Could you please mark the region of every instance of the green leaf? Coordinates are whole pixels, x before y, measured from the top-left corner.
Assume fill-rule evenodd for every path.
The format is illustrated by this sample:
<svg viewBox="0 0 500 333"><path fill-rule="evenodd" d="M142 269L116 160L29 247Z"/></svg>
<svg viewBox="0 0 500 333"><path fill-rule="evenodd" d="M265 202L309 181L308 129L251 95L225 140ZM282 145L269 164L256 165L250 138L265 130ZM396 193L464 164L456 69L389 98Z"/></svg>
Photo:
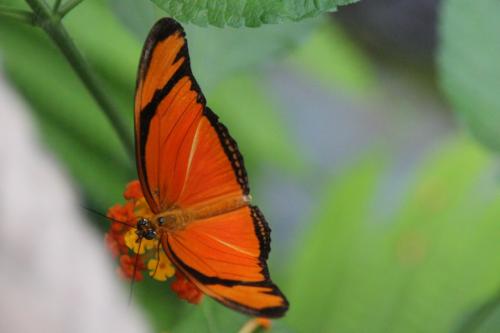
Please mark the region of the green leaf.
<svg viewBox="0 0 500 333"><path fill-rule="evenodd" d="M351 259L350 254L356 251L357 244L353 241L358 235L370 208L369 199L373 197L376 185L380 177L381 163L376 160L368 160L343 175L341 179L328 186L318 213L309 221L315 221L311 229L303 239L296 246L300 251L296 259L292 261L294 267L289 287L284 289L288 294L290 305L289 313L285 319L293 329L299 332L328 332L332 331L347 332L341 329L335 330L328 329L328 321L335 309L337 304L341 302L336 294L341 292L340 285L345 279L344 268L353 266L348 263Z"/></svg>
<svg viewBox="0 0 500 333"><path fill-rule="evenodd" d="M318 26L323 21L317 18L296 23L286 23L278 25L269 25L256 29L245 28L241 29L221 29L213 27L201 28L192 24L185 24L186 35L188 42L193 72L203 91L207 94L222 81L237 72L260 67L274 63L276 59L285 56L288 51L300 45ZM152 25L164 12L158 9L155 5L148 1L122 0L110 0L111 7L116 13L118 17L131 32L137 37L138 41L142 43Z"/></svg>
<svg viewBox="0 0 500 333"><path fill-rule="evenodd" d="M298 247L301 251L296 259L289 289L291 308L288 322L296 331L313 332L447 332L456 327L466 315L497 290L500 267L498 262L500 223L500 191L497 185L494 160L470 141L457 140L443 146L424 164L398 212L383 222L373 216L378 193L375 186L381 178L373 162L356 167L330 188L313 228Z"/></svg>
<svg viewBox="0 0 500 333"><path fill-rule="evenodd" d="M248 26L249 27L257 27L263 24L281 23L285 21L298 21L309 17L313 17L326 12L335 11L338 6L350 4L358 0L272 0L224 0L198 1L194 2L189 0L151 0L156 4L163 9L171 16L183 22L190 22L202 26L211 25L219 27L229 26L234 27Z"/></svg>
<svg viewBox="0 0 500 333"><path fill-rule="evenodd" d="M500 82L500 2L496 0L470 1L466 0L446 0L443 4L443 8L440 28L441 42L439 53L439 67L442 87L449 99L454 109L482 143L495 150L500 150L500 96L499 92Z"/></svg>

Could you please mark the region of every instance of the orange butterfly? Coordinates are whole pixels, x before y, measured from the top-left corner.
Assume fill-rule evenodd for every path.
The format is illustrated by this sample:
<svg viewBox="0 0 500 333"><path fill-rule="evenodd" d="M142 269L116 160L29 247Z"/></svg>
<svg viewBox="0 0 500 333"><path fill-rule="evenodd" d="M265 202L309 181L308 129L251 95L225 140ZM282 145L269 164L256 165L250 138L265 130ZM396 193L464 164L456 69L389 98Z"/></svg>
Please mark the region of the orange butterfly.
<svg viewBox="0 0 500 333"><path fill-rule="evenodd" d="M163 18L154 25L145 43L139 67L135 101L135 134L138 175L145 198L155 217L150 219L141 218L137 224L138 235L147 239L158 239L168 257L181 272L202 291L228 307L250 315L266 317L282 317L289 307L286 298L270 278L266 262L270 248L270 229L258 207L251 205L246 171L237 144L215 114L206 105L206 101L191 71L187 44L183 27L173 19Z"/></svg>

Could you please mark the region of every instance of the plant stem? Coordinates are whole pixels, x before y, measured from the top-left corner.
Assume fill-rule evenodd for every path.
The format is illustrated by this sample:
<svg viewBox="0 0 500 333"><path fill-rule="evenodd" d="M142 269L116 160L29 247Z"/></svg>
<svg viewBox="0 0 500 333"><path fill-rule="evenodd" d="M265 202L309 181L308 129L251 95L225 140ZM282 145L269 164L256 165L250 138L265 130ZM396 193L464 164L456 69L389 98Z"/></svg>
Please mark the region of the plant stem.
<svg viewBox="0 0 500 333"><path fill-rule="evenodd" d="M85 0L70 0L62 5L58 13L59 17L62 18L73 9L82 2Z"/></svg>
<svg viewBox="0 0 500 333"><path fill-rule="evenodd" d="M110 100L106 94L104 89L75 45L61 22L61 13L53 13L44 0L26 0L35 15L37 25L43 28L62 52L82 81L106 115L111 124L115 129L129 157L133 159L133 142L128 128L124 122L117 109ZM73 1L67 6L65 14L82 1Z"/></svg>
<svg viewBox="0 0 500 333"><path fill-rule="evenodd" d="M61 4L61 0L56 0L53 7L53 13L57 13Z"/></svg>
<svg viewBox="0 0 500 333"><path fill-rule="evenodd" d="M12 19L25 23L32 25L35 25L35 16L31 12L23 10L15 9L3 6L0 6L0 17L3 17Z"/></svg>

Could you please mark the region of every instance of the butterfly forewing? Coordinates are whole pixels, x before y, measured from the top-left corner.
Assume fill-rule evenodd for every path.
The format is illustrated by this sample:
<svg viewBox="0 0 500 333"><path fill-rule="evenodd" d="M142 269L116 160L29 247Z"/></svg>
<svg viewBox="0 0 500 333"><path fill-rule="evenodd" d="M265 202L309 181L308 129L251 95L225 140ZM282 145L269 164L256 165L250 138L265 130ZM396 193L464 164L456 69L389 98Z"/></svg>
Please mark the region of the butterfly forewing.
<svg viewBox="0 0 500 333"><path fill-rule="evenodd" d="M146 199L152 210L156 213L163 211L173 205L183 186L190 150L196 130L204 109L204 98L198 91L196 83L191 74L184 33L176 22L169 20L163 20L154 26L145 44L139 68L135 107L136 156L139 176Z"/></svg>
<svg viewBox="0 0 500 333"><path fill-rule="evenodd" d="M234 140L215 114L205 104L205 99L191 72L187 44L182 27L172 19L165 18L158 21L152 29L145 43L139 68L135 106L136 153L139 178L146 199L153 213L161 213L176 208L188 213L192 220L182 229L168 232L161 239L166 253L178 268L203 291L225 305L248 314L274 317L283 315L288 306L286 299L269 278L266 261L269 250L269 228L258 208L248 205L249 191L243 159Z"/></svg>

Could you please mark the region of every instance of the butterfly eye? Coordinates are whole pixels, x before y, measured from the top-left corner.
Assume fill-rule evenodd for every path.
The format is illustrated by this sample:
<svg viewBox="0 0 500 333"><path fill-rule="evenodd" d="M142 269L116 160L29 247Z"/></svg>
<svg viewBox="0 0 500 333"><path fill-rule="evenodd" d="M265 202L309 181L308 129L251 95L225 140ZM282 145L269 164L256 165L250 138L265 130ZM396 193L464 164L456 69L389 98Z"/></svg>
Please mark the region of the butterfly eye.
<svg viewBox="0 0 500 333"><path fill-rule="evenodd" d="M146 240L151 240L155 239L157 234L155 230L151 229L148 229L144 234L144 238L148 239Z"/></svg>
<svg viewBox="0 0 500 333"><path fill-rule="evenodd" d="M163 216L159 218L158 221L158 225L162 226L163 225L164 225L166 221L165 216L164 218Z"/></svg>
<svg viewBox="0 0 500 333"><path fill-rule="evenodd" d="M147 227L145 226L149 225L149 221L148 220L144 218L140 218L138 222L137 221L137 226L141 228L142 227Z"/></svg>

